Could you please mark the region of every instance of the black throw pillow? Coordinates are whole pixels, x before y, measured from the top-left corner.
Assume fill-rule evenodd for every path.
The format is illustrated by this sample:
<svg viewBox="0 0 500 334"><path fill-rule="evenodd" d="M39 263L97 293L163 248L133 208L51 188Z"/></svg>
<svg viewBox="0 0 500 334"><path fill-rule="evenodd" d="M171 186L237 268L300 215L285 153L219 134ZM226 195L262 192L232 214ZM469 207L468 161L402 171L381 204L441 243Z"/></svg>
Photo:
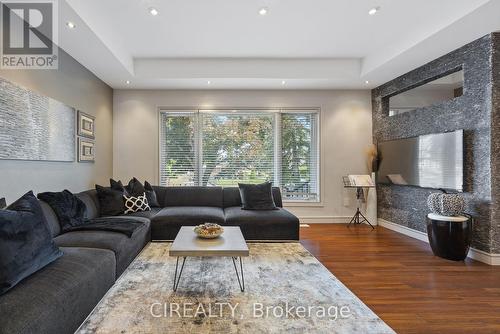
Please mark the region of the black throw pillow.
<svg viewBox="0 0 500 334"><path fill-rule="evenodd" d="M145 181L144 186L146 196L148 203L150 207L160 207L155 191L151 185L148 181Z"/></svg>
<svg viewBox="0 0 500 334"><path fill-rule="evenodd" d="M39 202L31 191L30 191L4 210L0 210L0 295L8 291L25 278L46 266L60 257L62 253L53 241Z"/></svg>
<svg viewBox="0 0 500 334"><path fill-rule="evenodd" d="M71 228L85 224L86 207L85 203L78 198L68 190L65 190L61 192L46 192L38 194L37 198L47 203L53 210L58 218L61 227L61 231L64 232L71 230Z"/></svg>
<svg viewBox="0 0 500 334"><path fill-rule="evenodd" d="M145 191L145 189L141 182L136 178L134 176L129 182L127 186L125 187L128 194L123 194L126 196L138 197L144 195Z"/></svg>
<svg viewBox="0 0 500 334"><path fill-rule="evenodd" d="M6 206L6 200L5 198L1 198L0 201L0 210L6 208L7 204Z"/></svg>
<svg viewBox="0 0 500 334"><path fill-rule="evenodd" d="M272 183L270 182L259 184L238 184L242 203L242 209L247 210L276 210L277 208L274 201L272 193Z"/></svg>
<svg viewBox="0 0 500 334"><path fill-rule="evenodd" d="M129 195L127 190L126 187L124 187L121 181L122 180L116 181L114 179L110 179L110 185L111 189L115 190L120 191L124 194L122 195Z"/></svg>
<svg viewBox="0 0 500 334"><path fill-rule="evenodd" d="M125 210L124 201L124 193L121 191L108 188L97 185L95 186L100 208L100 216L113 216L123 214Z"/></svg>

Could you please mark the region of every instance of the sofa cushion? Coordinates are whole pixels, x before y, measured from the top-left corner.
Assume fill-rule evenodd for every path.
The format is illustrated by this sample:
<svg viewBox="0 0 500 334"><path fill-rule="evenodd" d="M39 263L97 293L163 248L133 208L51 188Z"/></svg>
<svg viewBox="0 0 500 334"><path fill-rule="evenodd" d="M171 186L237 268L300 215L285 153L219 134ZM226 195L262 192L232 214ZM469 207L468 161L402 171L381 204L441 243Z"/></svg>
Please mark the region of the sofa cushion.
<svg viewBox="0 0 500 334"><path fill-rule="evenodd" d="M62 231L64 232L69 230L73 227L85 224L86 206L84 202L74 195L68 190L64 190L61 192L49 192L39 193L37 197L41 200L49 204L57 216Z"/></svg>
<svg viewBox="0 0 500 334"><path fill-rule="evenodd" d="M163 209L152 218L151 227L153 240L173 240L182 226L194 226L202 223L209 222L221 224L224 222L224 214L223 209L217 207L195 206L181 206L179 207L168 207Z"/></svg>
<svg viewBox="0 0 500 334"><path fill-rule="evenodd" d="M294 215L285 209L279 208L276 210L254 211L244 210L240 207L230 207L224 209L225 217L224 225L229 226L239 226L246 240L299 240L299 219Z"/></svg>
<svg viewBox="0 0 500 334"><path fill-rule="evenodd" d="M123 192L116 190L96 185L97 197L98 197L100 212L100 216L112 216L122 214L125 210L123 195Z"/></svg>
<svg viewBox="0 0 500 334"><path fill-rule="evenodd" d="M62 253L54 243L52 239L51 233L46 223L40 203L31 191L23 196L4 210L0 210L0 295L11 289L22 280L36 272L62 256Z"/></svg>
<svg viewBox="0 0 500 334"><path fill-rule="evenodd" d="M48 227L53 238L61 233L61 228L56 214L50 206L50 205L45 202L41 201L39 201L44 216Z"/></svg>
<svg viewBox="0 0 500 334"><path fill-rule="evenodd" d="M138 218L147 224L135 231L131 238L121 233L104 231L78 231L65 233L53 239L57 245L61 247L80 247L105 249L113 251L116 257L116 270L117 276L121 275L128 266L150 240L150 224L148 220ZM108 219L114 219L113 216Z"/></svg>
<svg viewBox="0 0 500 334"><path fill-rule="evenodd" d="M89 190L76 194L76 195L81 201L85 203L86 207L86 214L85 218L88 219L93 219L99 217L100 215L97 196L97 191L95 190Z"/></svg>
<svg viewBox="0 0 500 334"><path fill-rule="evenodd" d="M3 209L7 206L6 201L6 199L4 198L0 198L0 210Z"/></svg>
<svg viewBox="0 0 500 334"><path fill-rule="evenodd" d="M242 208L246 210L274 210L277 208L274 202L272 191L272 182L266 182L261 184L246 184L240 183L238 184L240 192L242 203Z"/></svg>
<svg viewBox="0 0 500 334"><path fill-rule="evenodd" d="M29 334L33 333L42 334L69 334L75 331L113 284L115 280L115 258L113 252L108 250L80 248L63 248L64 256L24 280L11 290L0 297L0 312L1 316L0 329L0 334Z"/></svg>
<svg viewBox="0 0 500 334"><path fill-rule="evenodd" d="M146 211L142 211L140 212L130 213L119 217L139 217L146 218L150 220L160 212L163 209L158 207L154 207L150 209L152 210Z"/></svg>
<svg viewBox="0 0 500 334"><path fill-rule="evenodd" d="M148 181L145 181L144 186L145 191L149 206L153 208L154 207L160 207L155 190L154 189Z"/></svg>
<svg viewBox="0 0 500 334"><path fill-rule="evenodd" d="M223 187L223 207L225 208L230 207L237 206L241 207L242 204L241 199L240 192L238 187ZM277 207L283 207L282 201L281 192L279 187L272 187L273 199Z"/></svg>
<svg viewBox="0 0 500 334"><path fill-rule="evenodd" d="M159 204L163 207L192 206L217 207L222 208L223 200L222 187L158 187L160 188L155 188L157 195L160 195L158 199L163 200Z"/></svg>

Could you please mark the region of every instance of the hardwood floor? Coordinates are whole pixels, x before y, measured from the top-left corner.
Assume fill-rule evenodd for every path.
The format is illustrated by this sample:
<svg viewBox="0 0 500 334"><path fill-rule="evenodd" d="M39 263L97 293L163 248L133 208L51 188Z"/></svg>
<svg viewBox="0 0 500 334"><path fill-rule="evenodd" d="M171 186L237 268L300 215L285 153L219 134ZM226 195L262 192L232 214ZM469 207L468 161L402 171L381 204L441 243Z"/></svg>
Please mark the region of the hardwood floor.
<svg viewBox="0 0 500 334"><path fill-rule="evenodd" d="M464 262L453 262L433 256L428 244L381 227L373 231L367 226L348 227L343 224L316 224L306 228L301 228L301 244L313 254L338 278L381 318L398 333L500 333L500 267L491 266L468 259Z"/></svg>

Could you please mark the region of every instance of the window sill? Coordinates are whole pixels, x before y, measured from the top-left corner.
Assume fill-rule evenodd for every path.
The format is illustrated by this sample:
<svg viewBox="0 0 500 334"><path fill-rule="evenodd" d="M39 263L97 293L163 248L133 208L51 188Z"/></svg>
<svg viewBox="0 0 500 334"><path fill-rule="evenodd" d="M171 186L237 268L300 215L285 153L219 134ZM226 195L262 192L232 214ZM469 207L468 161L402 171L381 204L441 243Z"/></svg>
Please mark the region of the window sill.
<svg viewBox="0 0 500 334"><path fill-rule="evenodd" d="M301 201L283 201L283 206L286 207L324 207L324 204L321 202Z"/></svg>

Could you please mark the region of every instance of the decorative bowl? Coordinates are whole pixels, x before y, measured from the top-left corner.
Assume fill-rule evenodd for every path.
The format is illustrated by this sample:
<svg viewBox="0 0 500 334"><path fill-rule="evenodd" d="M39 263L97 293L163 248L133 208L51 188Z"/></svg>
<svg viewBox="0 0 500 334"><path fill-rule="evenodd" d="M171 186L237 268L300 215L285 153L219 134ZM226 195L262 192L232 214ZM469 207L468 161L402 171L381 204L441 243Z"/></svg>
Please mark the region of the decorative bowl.
<svg viewBox="0 0 500 334"><path fill-rule="evenodd" d="M219 237L224 231L224 230L220 225L213 223L205 223L195 227L194 230L198 237L207 239L211 239Z"/></svg>

